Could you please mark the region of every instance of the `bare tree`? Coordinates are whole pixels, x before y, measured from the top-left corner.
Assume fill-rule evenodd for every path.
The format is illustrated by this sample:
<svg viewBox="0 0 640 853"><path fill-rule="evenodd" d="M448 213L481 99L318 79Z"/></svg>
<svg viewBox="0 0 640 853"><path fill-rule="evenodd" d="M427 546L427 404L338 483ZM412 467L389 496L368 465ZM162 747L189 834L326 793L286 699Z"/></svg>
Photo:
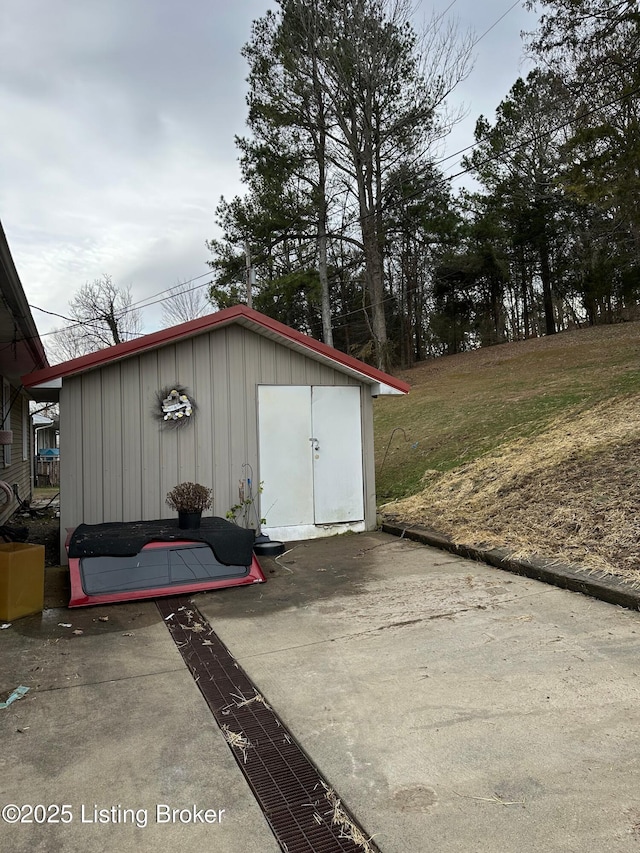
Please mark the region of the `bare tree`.
<svg viewBox="0 0 640 853"><path fill-rule="evenodd" d="M111 276L104 274L102 278L86 284L81 288L69 303L69 325L56 330L48 345L49 354L55 361L64 361L120 343L140 335L141 329L141 320L140 311L134 307L130 288L119 288L114 285Z"/></svg>
<svg viewBox="0 0 640 853"><path fill-rule="evenodd" d="M207 291L208 285L195 285L188 281L183 281L171 289L162 308L162 323L165 328L203 316L214 309L207 297Z"/></svg>
<svg viewBox="0 0 640 853"><path fill-rule="evenodd" d="M29 412L31 416L38 415L54 420L59 420L59 403L54 403L48 402L43 404L30 401L29 404Z"/></svg>
<svg viewBox="0 0 640 853"><path fill-rule="evenodd" d="M44 339L45 346L49 360L53 363L58 363L76 358L92 351L85 336L83 325L71 325L55 329L48 337Z"/></svg>

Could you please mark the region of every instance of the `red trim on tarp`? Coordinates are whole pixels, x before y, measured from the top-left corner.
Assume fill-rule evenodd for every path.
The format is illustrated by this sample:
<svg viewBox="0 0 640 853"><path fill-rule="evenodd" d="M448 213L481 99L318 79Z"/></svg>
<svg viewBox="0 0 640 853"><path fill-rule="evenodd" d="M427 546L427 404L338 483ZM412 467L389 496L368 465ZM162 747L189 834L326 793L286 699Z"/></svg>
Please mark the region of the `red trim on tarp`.
<svg viewBox="0 0 640 853"><path fill-rule="evenodd" d="M265 582L266 578L254 554L248 574L237 578L224 578L216 580L209 580L137 590L87 595L83 589L80 568L80 558L69 558L69 563L71 587L71 595L69 607L77 607L155 598L176 595L191 594L216 589ZM193 541L157 542L146 544L142 550L171 547L194 545Z"/></svg>

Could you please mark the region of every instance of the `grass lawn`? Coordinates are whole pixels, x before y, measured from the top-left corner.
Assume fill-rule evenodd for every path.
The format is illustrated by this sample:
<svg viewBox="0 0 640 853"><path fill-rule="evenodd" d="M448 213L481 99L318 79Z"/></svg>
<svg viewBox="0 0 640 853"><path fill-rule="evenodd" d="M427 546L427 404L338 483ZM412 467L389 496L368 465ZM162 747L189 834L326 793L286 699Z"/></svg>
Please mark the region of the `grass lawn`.
<svg viewBox="0 0 640 853"><path fill-rule="evenodd" d="M378 398L374 407L378 501L386 513L423 523L468 544L493 544L512 548L514 552L564 556L568 560L614 571L628 570L640 555L637 528L640 506L636 441L640 447L640 322L566 332L545 338L503 345L426 362L399 375L413 386L408 396Z"/></svg>
<svg viewBox="0 0 640 853"><path fill-rule="evenodd" d="M41 487L33 489L33 500L44 500L52 498L56 496L59 492L59 487Z"/></svg>

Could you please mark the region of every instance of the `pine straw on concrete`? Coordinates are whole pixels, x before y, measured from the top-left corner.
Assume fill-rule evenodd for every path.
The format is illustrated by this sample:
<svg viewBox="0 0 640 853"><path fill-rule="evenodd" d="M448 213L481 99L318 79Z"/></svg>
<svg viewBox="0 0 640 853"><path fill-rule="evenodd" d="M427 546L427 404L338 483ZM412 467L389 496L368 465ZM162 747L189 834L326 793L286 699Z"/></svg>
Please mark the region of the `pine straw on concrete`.
<svg viewBox="0 0 640 853"><path fill-rule="evenodd" d="M514 558L541 556L591 570L601 570L640 584L640 396L609 400L582 412L577 408L552 422L548 429L534 438L517 441L449 473L425 472L423 490L414 496L384 505L382 513L399 520L417 523L449 536L456 543L485 548L505 547Z"/></svg>

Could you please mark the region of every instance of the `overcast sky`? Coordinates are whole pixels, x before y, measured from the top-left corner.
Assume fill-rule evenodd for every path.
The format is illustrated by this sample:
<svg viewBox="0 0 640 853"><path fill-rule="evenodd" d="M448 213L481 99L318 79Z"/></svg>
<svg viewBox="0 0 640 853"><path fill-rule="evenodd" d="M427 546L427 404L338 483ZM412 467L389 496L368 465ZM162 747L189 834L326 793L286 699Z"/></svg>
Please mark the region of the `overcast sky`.
<svg viewBox="0 0 640 853"><path fill-rule="evenodd" d="M234 136L244 132L247 69L239 51L250 35L250 23L274 4L266 0L131 0L5 0L0 6L0 217L29 303L65 315L70 297L84 284L109 273L117 285L131 286L135 300L145 300L179 282L207 273L205 240L215 236L214 211L219 199L241 193ZM446 16L456 18L462 33L471 28L480 39L475 49L475 68L457 92L455 106L464 102L470 115L446 141L446 154L472 143L475 121L481 113L490 118L519 75L526 75L520 31L533 29L537 19L518 4L499 21L513 0L454 0ZM418 5L417 20L445 11L451 0ZM160 328L160 305L143 313L143 332ZM42 335L61 322L35 309L31 312ZM459 169L459 157L446 164L450 174Z"/></svg>

